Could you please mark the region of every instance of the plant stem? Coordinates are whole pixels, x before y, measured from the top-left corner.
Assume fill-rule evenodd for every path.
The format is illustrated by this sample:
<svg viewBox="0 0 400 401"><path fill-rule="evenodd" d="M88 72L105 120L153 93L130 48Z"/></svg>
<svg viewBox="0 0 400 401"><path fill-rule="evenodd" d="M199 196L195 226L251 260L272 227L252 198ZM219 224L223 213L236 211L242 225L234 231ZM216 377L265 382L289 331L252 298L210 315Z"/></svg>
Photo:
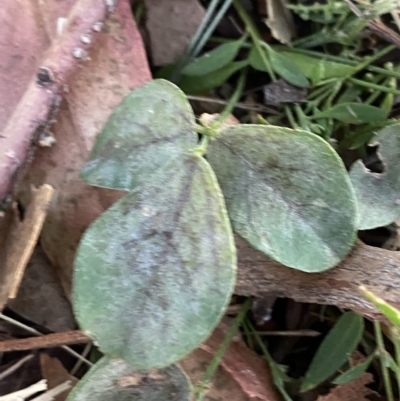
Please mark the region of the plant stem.
<svg viewBox="0 0 400 401"><path fill-rule="evenodd" d="M241 72L238 81L237 86L235 90L224 109L221 113L219 117L216 119L212 125L212 129L216 129L219 127L232 111L242 95L246 80L247 74L247 68L244 68Z"/></svg>
<svg viewBox="0 0 400 401"><path fill-rule="evenodd" d="M294 48L289 48L290 52L307 55L321 59L340 63L353 66L357 66L361 61L351 60L343 57L322 53L316 51ZM395 71L379 67L367 65L366 70L373 72L382 74L393 77L400 78L400 72ZM393 44L384 49L388 52L396 48ZM276 46L276 50L277 49L289 50L287 47L280 46Z"/></svg>
<svg viewBox="0 0 400 401"><path fill-rule="evenodd" d="M373 324L374 326L375 337L377 343L382 372L385 390L388 401L394 401L393 393L390 381L389 371L386 365L385 360L385 354L386 350L385 349L384 342L380 325L380 322L374 320Z"/></svg>
<svg viewBox="0 0 400 401"><path fill-rule="evenodd" d="M199 156L203 156L206 152L208 144L209 138L209 136L205 135L203 135L200 142L198 146L192 150L192 153Z"/></svg>
<svg viewBox="0 0 400 401"><path fill-rule="evenodd" d="M400 95L400 90L395 89L388 86L384 86L377 84L353 78L349 78L349 81L360 86L379 91L392 94L395 95Z"/></svg>
<svg viewBox="0 0 400 401"><path fill-rule="evenodd" d="M293 129L299 128L297 123L289 106L287 105L285 105L284 108L285 113L289 121L289 122Z"/></svg>
<svg viewBox="0 0 400 401"><path fill-rule="evenodd" d="M242 323L248 311L251 304L251 298L248 298L244 303L241 308L231 327L229 329L224 340L215 354L210 364L207 368L201 381L197 386L200 389L196 397L196 401L202 401L205 395L204 387L208 385L215 372L219 365L221 360L237 331L239 327Z"/></svg>
<svg viewBox="0 0 400 401"><path fill-rule="evenodd" d="M369 66L372 63L388 53L396 48L395 46L391 45L390 45L381 50L374 55L361 62L357 65L355 69L349 76L349 77Z"/></svg>
<svg viewBox="0 0 400 401"><path fill-rule="evenodd" d="M399 328L395 327L391 327L391 338L394 345L395 351L395 358L398 368L396 371L396 379L398 388L398 392L400 395L400 335Z"/></svg>
<svg viewBox="0 0 400 401"><path fill-rule="evenodd" d="M248 14L239 0L233 0L233 4L240 18L241 18L247 29L247 30L251 37L255 47L261 58L269 75L270 75L272 80L275 81L276 77L271 67L266 54L263 50L261 44L262 40L252 20Z"/></svg>

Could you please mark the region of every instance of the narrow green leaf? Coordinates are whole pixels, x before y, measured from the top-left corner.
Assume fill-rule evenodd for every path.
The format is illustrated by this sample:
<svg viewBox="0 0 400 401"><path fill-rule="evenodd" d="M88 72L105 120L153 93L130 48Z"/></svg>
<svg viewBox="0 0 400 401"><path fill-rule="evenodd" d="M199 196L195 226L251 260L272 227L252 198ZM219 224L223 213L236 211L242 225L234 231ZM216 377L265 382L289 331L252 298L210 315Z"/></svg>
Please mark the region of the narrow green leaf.
<svg viewBox="0 0 400 401"><path fill-rule="evenodd" d="M243 43L243 39L239 39L222 45L198 58L184 68L182 72L184 75L191 76L203 76L210 73L220 69L234 60L238 53Z"/></svg>
<svg viewBox="0 0 400 401"><path fill-rule="evenodd" d="M333 384L338 385L344 384L352 381L357 379L362 376L362 375L368 368L372 361L375 357L375 353L373 353L361 363L348 369L348 370L344 372L332 381Z"/></svg>
<svg viewBox="0 0 400 401"><path fill-rule="evenodd" d="M336 372L346 361L350 355L356 348L361 339L364 328L364 322L361 316L351 311L342 315L320 345L307 371L303 382L300 391L304 392L312 389L323 382Z"/></svg>
<svg viewBox="0 0 400 401"><path fill-rule="evenodd" d="M264 47L262 50L266 54L272 69L279 75L288 82L293 85L301 87L309 87L309 82L301 70L288 58L284 55L275 51L269 47L267 51ZM265 72L269 72L257 48L254 45L250 52L248 59L250 64L254 69Z"/></svg>
<svg viewBox="0 0 400 401"><path fill-rule="evenodd" d="M361 161L355 162L351 168L350 173L350 177L356 192L360 213L359 229L364 230L384 226L394 221L400 214L400 165L399 161L400 147L400 124L398 123L384 128L379 131L373 142L375 144L379 144L378 154L384 164L385 169L382 174L373 173L367 169Z"/></svg>
<svg viewBox="0 0 400 401"><path fill-rule="evenodd" d="M73 295L75 315L82 328L96 340L104 353L121 357L135 369L152 369L166 366L182 358L206 338L219 321L229 300L234 287L236 268L236 256L232 233L222 195L213 171L204 159L194 154L173 160L170 164L153 176L151 182L137 188L116 203L96 220L85 233L78 248L75 264Z"/></svg>
<svg viewBox="0 0 400 401"><path fill-rule="evenodd" d="M121 359L115 359L108 357L103 357L100 361L96 363L74 388L68 396L67 401L158 401L162 400L175 401L189 401L191 391L191 387L186 376L178 366L173 365L161 370L155 370L148 372L140 372L136 371Z"/></svg>
<svg viewBox="0 0 400 401"><path fill-rule="evenodd" d="M268 72L268 69L267 69L263 60L258 50L255 46L253 46L249 54L248 59L250 66L259 71L266 72Z"/></svg>
<svg viewBox="0 0 400 401"><path fill-rule="evenodd" d="M231 76L235 73L247 66L247 60L243 61L233 62L225 66L208 74L201 76L184 76L179 83L179 87L186 93L193 94L203 93L211 90L220 86Z"/></svg>
<svg viewBox="0 0 400 401"><path fill-rule="evenodd" d="M153 80L130 93L115 109L97 138L88 163L81 169L81 176L88 184L104 187L129 191L141 183L145 182L152 173L165 166L170 159L196 146L197 140L197 135L194 130L195 120L191 107L184 93L176 86L166 80Z"/></svg>
<svg viewBox="0 0 400 401"><path fill-rule="evenodd" d="M224 195L232 225L235 231L256 248L284 265L308 272L319 272L333 267L349 252L356 234L356 199L346 170L340 158L329 144L314 134L280 127L260 125L242 125L228 128L210 142L207 158L214 169Z"/></svg>
<svg viewBox="0 0 400 401"><path fill-rule="evenodd" d="M304 75L302 71L288 58L282 54L276 51L271 48L268 48L268 54L272 69L284 79L291 84L300 87L309 87L310 83Z"/></svg>
<svg viewBox="0 0 400 401"><path fill-rule="evenodd" d="M350 75L354 72L354 67L348 65L330 61L286 50L282 50L280 53L290 59L303 73L306 77L310 79L314 85L326 80L333 78L344 78Z"/></svg>
<svg viewBox="0 0 400 401"><path fill-rule="evenodd" d="M385 301L381 298L375 295L371 292L367 290L364 286L360 286L359 288L362 293L385 315L391 323L400 328L400 311Z"/></svg>
<svg viewBox="0 0 400 401"><path fill-rule="evenodd" d="M343 103L333 106L333 107L313 116L314 119L327 118L332 118L348 124L376 123L386 120L386 116L385 111L381 109L376 107L365 104L359 103L353 103Z"/></svg>

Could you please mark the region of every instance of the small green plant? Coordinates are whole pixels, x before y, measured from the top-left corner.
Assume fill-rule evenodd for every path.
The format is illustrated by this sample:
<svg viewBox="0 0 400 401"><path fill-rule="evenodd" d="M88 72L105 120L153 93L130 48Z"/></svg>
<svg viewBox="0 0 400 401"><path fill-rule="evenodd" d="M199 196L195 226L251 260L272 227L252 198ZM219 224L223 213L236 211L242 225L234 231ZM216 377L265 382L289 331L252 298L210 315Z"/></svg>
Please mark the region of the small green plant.
<svg viewBox="0 0 400 401"><path fill-rule="evenodd" d="M76 401L97 376L108 371L110 364L120 363L123 373L127 368L125 362L134 373L162 369L159 374L169 383L169 367L195 348L211 333L223 314L234 288L236 271L236 253L233 230L256 248L285 265L307 272L320 272L331 268L347 255L355 241L357 229L369 215L372 205L364 202L359 216L357 205L363 202L363 185L356 167L349 175L337 153L325 140L309 132L268 125L241 125L219 129L220 119L208 126L197 125L194 114L184 93L176 86L165 80L155 80L130 93L117 107L98 136L89 161L82 169L81 176L91 185L127 191L126 195L98 218L84 234L76 254L73 291L75 315L84 331L95 339L106 356L69 399ZM400 150L399 124L386 128L377 138L381 141L382 155L392 162L392 156L385 150L388 142L392 153ZM381 220L375 219L373 224L386 223L400 213L400 206L381 213ZM392 171L380 180L391 189L396 171ZM174 374L184 388L189 388L185 378L174 368ZM185 400L189 391L176 393L172 400ZM153 399L138 393L136 400ZM357 186L357 194L350 180L353 175ZM138 380L134 386L144 385L149 382ZM112 399L120 399L117 387ZM371 178L369 172L363 171L364 176Z"/></svg>

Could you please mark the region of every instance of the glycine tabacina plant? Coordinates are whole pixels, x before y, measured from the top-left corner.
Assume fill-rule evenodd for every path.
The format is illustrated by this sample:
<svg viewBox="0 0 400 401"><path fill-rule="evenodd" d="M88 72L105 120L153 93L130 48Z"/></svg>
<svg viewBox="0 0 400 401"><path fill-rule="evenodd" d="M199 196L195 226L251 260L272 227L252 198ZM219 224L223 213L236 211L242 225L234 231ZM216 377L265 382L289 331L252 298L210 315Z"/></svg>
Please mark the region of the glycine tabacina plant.
<svg viewBox="0 0 400 401"><path fill-rule="evenodd" d="M217 130L213 124L200 130L185 94L176 86L166 80L154 80L133 91L117 106L97 138L89 161L81 171L82 178L91 185L126 191L126 195L101 215L85 232L76 254L73 290L74 310L80 326L95 340L105 355L71 393L69 400L188 400L191 388L184 374L175 363L204 341L221 319L234 288L237 263L233 232L245 239L254 247L285 266L311 273L330 269L346 256L354 243L357 229L368 217L371 207L364 193L375 185L397 186L393 193L400 190L394 174L378 178L357 164L349 175L337 153L325 140L309 132L267 125L237 125ZM381 150L390 153L400 149L399 124L384 129L377 137L390 138L388 147ZM385 225L400 213L400 205L393 212L394 198L386 199L391 215L382 216ZM372 223L364 226L380 224L379 217L374 214ZM131 385L119 385L128 377L132 379ZM108 392L95 392L103 386Z"/></svg>

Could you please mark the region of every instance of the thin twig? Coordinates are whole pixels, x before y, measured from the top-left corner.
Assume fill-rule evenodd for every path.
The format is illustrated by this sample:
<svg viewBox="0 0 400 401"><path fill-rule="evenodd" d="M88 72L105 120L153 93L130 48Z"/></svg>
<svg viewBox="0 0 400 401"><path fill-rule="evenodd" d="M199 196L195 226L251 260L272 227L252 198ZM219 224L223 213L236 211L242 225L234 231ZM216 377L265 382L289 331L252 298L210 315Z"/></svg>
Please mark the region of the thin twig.
<svg viewBox="0 0 400 401"><path fill-rule="evenodd" d="M10 280L12 280L8 296L10 298L15 298L21 283L27 265L31 257L39 237L47 212L48 207L52 199L54 188L49 185L45 184L36 189L32 189L32 200L27 209L27 212L23 222L16 222L12 228L7 244L8 250L4 270Z"/></svg>
<svg viewBox="0 0 400 401"><path fill-rule="evenodd" d="M33 354L29 354L22 358L14 364L4 371L0 373L0 381L4 379L11 374L17 370L22 366L28 361L32 359L34 356Z"/></svg>
<svg viewBox="0 0 400 401"><path fill-rule="evenodd" d="M0 318L13 324L30 332L39 336L43 336L43 334L36 330L20 322L5 315L1 313L0 314ZM94 364L84 358L78 353L69 347L65 345L61 345L60 347L62 348L72 355L81 360L88 365L91 366Z"/></svg>
<svg viewBox="0 0 400 401"><path fill-rule="evenodd" d="M260 104L249 105L249 104L239 102L235 104L234 108L241 109L248 111L260 112L272 114L277 114L277 111L273 109L267 107ZM187 96L189 100L205 102L220 105L225 105L229 102L227 100L211 98L203 96L189 95Z"/></svg>
<svg viewBox="0 0 400 401"><path fill-rule="evenodd" d="M90 342L93 341L80 330L75 330L73 331L54 333L48 334L37 337L32 337L20 339L16 339L8 340L0 342L0 352L20 351L41 348L47 348L56 347L68 344L77 344Z"/></svg>

